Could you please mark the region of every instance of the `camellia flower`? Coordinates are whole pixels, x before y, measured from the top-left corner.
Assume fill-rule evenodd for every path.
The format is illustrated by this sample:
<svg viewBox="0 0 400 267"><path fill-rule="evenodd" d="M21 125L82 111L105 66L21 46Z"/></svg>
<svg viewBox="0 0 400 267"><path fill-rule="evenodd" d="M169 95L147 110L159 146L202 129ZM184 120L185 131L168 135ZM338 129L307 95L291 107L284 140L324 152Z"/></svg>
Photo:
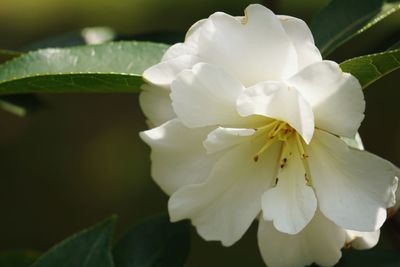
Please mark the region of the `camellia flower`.
<svg viewBox="0 0 400 267"><path fill-rule="evenodd" d="M361 248L374 246L379 236L379 229L386 219L386 209L394 205L397 182L393 165L389 162L363 150L350 147L341 138L354 138L364 116L365 104L361 87L356 78L342 71L336 62L322 60L309 29L302 20L287 16L277 16L261 5L250 5L246 10L246 17L235 17L219 12L193 25L186 35L185 42L170 47L160 63L146 70L143 77L149 82L140 96L141 106L153 129L141 133L142 139L151 146L152 176L161 188L170 196L169 211L172 222L189 218L205 240L218 240L228 247L239 240L255 219L259 220L258 242L264 261L270 266L301 266L315 262L321 265L333 265L340 259L342 247L346 244Z"/></svg>

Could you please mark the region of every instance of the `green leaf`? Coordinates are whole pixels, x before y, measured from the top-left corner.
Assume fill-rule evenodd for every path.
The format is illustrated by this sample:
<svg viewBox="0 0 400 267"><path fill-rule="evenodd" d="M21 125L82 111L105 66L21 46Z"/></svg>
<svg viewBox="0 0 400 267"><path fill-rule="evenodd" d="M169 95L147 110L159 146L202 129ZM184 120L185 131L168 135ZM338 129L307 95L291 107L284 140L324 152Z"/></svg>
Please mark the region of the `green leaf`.
<svg viewBox="0 0 400 267"><path fill-rule="evenodd" d="M22 55L22 52L12 51L8 50L4 50L0 49L0 63L4 62L19 56Z"/></svg>
<svg viewBox="0 0 400 267"><path fill-rule="evenodd" d="M0 65L0 94L33 93L85 92L139 92L139 86L143 83L141 75L145 69L159 62L168 45L145 42L133 42L120 42L65 48L53 48L40 50L26 54Z"/></svg>
<svg viewBox="0 0 400 267"><path fill-rule="evenodd" d="M120 93L131 92L138 92L143 81L140 75L102 73L89 73L85 74L68 74L44 75L29 77L0 83L0 94L38 93L111 93L116 92Z"/></svg>
<svg viewBox="0 0 400 267"><path fill-rule="evenodd" d="M353 267L357 266L370 267L396 267L400 266L400 253L393 251L373 250L359 251L353 250L345 251L341 260L337 266L340 267Z"/></svg>
<svg viewBox="0 0 400 267"><path fill-rule="evenodd" d="M31 267L92 267L112 267L114 266L110 249L110 243L116 218L113 217L88 229L80 232L58 244L38 259Z"/></svg>
<svg viewBox="0 0 400 267"><path fill-rule="evenodd" d="M37 252L31 251L11 251L9 252L4 252L0 254L0 267L29 267L35 260L39 255Z"/></svg>
<svg viewBox="0 0 400 267"><path fill-rule="evenodd" d="M340 64L341 69L345 72L351 73L353 75L358 79L361 84L363 88L365 88L372 83L377 80L393 71L400 68L400 49L397 49L375 54L367 55L359 57L354 58L347 60Z"/></svg>
<svg viewBox="0 0 400 267"><path fill-rule="evenodd" d="M21 95L9 95L0 97L0 108L15 115L20 116L22 117L34 112L44 105L41 100L38 99L38 97L32 94L23 94Z"/></svg>
<svg viewBox="0 0 400 267"><path fill-rule="evenodd" d="M368 0L333 0L315 16L310 25L316 44L325 58L328 55L341 45L357 35L365 31L386 17L400 9L400 1Z"/></svg>
<svg viewBox="0 0 400 267"><path fill-rule="evenodd" d="M188 222L184 221L176 223L170 223L167 215L161 215L147 220L135 227L119 240L115 246L113 252L116 266L121 267L183 267L189 250L190 242L190 235Z"/></svg>

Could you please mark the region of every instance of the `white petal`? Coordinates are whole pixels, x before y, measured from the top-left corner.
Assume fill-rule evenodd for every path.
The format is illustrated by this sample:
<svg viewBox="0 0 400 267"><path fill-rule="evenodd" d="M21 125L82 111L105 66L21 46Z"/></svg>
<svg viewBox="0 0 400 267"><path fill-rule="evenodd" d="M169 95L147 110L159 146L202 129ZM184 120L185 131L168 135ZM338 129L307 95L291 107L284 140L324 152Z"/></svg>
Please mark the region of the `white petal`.
<svg viewBox="0 0 400 267"><path fill-rule="evenodd" d="M259 148L260 142L253 143L249 142L233 148L222 157L217 163L213 169L208 180L203 184L186 186L181 189L172 195L169 202L169 211L172 222L186 218L190 218L192 222L197 228L198 233L206 240L217 240L222 242L224 246L229 246L239 240L259 213L261 209L261 194L270 186L275 168L280 146L279 144L274 145L263 155L257 163L252 159Z"/></svg>
<svg viewBox="0 0 400 267"><path fill-rule="evenodd" d="M289 87L284 83L280 82L264 82L246 89L239 97L237 101L237 108L239 113L243 116L247 116L255 114L261 115L287 122L291 126L302 136L306 143L309 143L312 137L314 130L314 117L313 112L310 106L296 89Z"/></svg>
<svg viewBox="0 0 400 267"><path fill-rule="evenodd" d="M246 122L246 118L241 117L236 110L236 100L239 94L245 89L241 84L218 67L204 63L200 63L194 66L192 70L185 70L179 76L171 85L171 95L173 107L179 119L188 127L199 127L211 125L240 125L241 122Z"/></svg>
<svg viewBox="0 0 400 267"><path fill-rule="evenodd" d="M283 28L278 18L268 9L260 5L249 5L245 12L246 16L244 19L231 16L222 12L218 12L210 16L208 20L203 24L199 33L198 40L199 57L205 62L211 63L222 67L230 74L240 80L244 85L249 86L265 80L278 80L289 77L297 71L297 55L294 47Z"/></svg>
<svg viewBox="0 0 400 267"><path fill-rule="evenodd" d="M397 212L400 208L400 188L398 185L398 188L396 190L396 194L395 205L391 208L393 208L392 212ZM400 170L397 166L393 165L393 170L394 168L396 178L399 179L400 177Z"/></svg>
<svg viewBox="0 0 400 267"><path fill-rule="evenodd" d="M206 149L208 153L214 153L233 146L249 140L255 134L256 130L252 129L242 128L227 128L219 127L212 131L207 137L203 144Z"/></svg>
<svg viewBox="0 0 400 267"><path fill-rule="evenodd" d="M312 142L307 148L309 157L308 160L312 178L312 182L315 189L321 211L330 219L339 225L346 229L366 232L370 232L378 230L386 219L386 208L393 203L394 195L394 191L397 187L393 169L391 163L370 153L350 148L340 139L324 131L316 130Z"/></svg>
<svg viewBox="0 0 400 267"><path fill-rule="evenodd" d="M373 247L378 243L380 235L380 230L379 230L372 232L360 232L356 231L346 230L346 243L350 244L353 248L360 250L365 249L369 249Z"/></svg>
<svg viewBox="0 0 400 267"><path fill-rule="evenodd" d="M208 155L202 144L207 135L212 129L208 128L204 128L190 129L181 124L176 118L156 128L146 131L140 133L141 138L150 146L152 150L151 154L152 166L152 176L157 183L167 194L171 194L184 185L200 183L207 179L211 169L219 157L218 153Z"/></svg>
<svg viewBox="0 0 400 267"><path fill-rule="evenodd" d="M202 19L196 22L190 27L185 36L185 43L193 47L197 48L198 40L202 28L205 24L208 19Z"/></svg>
<svg viewBox="0 0 400 267"><path fill-rule="evenodd" d="M181 55L183 56L176 57L172 59L164 61L145 70L143 74L143 78L149 82L155 85L165 87L169 87L174 79L175 80L177 76L182 70L189 69L201 60L197 57L192 55Z"/></svg>
<svg viewBox="0 0 400 267"><path fill-rule="evenodd" d="M303 20L293 17L289 16L285 16L279 15L278 17L281 23L289 38L293 44L295 48L297 53L298 65L298 71L309 65L322 60L322 57L317 47L315 46L313 37L311 32L307 25Z"/></svg>
<svg viewBox="0 0 400 267"><path fill-rule="evenodd" d="M177 43L168 48L168 49L163 56L161 62L170 60L183 56L191 56L189 55L195 56L196 52L196 48L188 44L184 43Z"/></svg>
<svg viewBox="0 0 400 267"><path fill-rule="evenodd" d="M139 99L140 106L144 114L147 118L151 127L159 126L165 122L172 119L176 117L175 113L172 108L172 102L169 95L170 94L170 90L164 88L158 87L151 85L145 84L141 87L142 91L140 94Z"/></svg>
<svg viewBox="0 0 400 267"><path fill-rule="evenodd" d="M314 217L304 230L297 234L293 235L282 233L276 230L272 223L261 220L259 221L258 236L258 243L261 254L266 264L271 267L295 267L309 265L314 262L322 266L331 266L338 262L341 256L341 249L344 245L345 239L344 231L326 218L318 211Z"/></svg>
<svg viewBox="0 0 400 267"><path fill-rule="evenodd" d="M294 76L288 82L298 90L311 105L314 112L316 128L317 127L337 135L349 137L354 137L364 117L365 103L362 89L357 79L353 76L347 73L343 73L337 63L330 61L323 61L311 65L305 68Z"/></svg>
<svg viewBox="0 0 400 267"><path fill-rule="evenodd" d="M268 190L262 197L262 202L263 218L266 220L272 220L275 227L278 231L290 234L296 234L302 230L310 221L314 215L317 207L317 201L312 188L308 186L305 177L305 171L295 143L291 139L284 150L286 159L286 163L282 163L277 179L277 185L273 188Z"/></svg>

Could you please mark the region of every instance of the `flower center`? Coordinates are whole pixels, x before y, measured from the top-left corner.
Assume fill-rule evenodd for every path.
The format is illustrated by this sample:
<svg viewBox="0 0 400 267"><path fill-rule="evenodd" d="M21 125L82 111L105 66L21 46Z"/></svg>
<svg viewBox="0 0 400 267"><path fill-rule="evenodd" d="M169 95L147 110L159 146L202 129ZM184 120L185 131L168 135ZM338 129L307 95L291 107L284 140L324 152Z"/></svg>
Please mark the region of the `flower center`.
<svg viewBox="0 0 400 267"><path fill-rule="evenodd" d="M258 151L254 157L254 161L257 162L262 153L263 153L270 147L274 144L280 141L281 141L285 142L289 140L289 138L293 136L296 132L290 125L285 122L277 120L274 120L274 121L264 126L255 129L258 133L259 134L265 135L266 141L262 148Z"/></svg>
<svg viewBox="0 0 400 267"><path fill-rule="evenodd" d="M295 129L291 127L288 123L279 120L275 120L268 124L261 127L254 129L257 131L257 135L262 135L261 138L267 139L263 145L253 158L256 163L262 154L269 148L273 145L278 142L282 143L280 155L279 160L279 166L282 170L286 165L288 163L289 159L293 157L294 151L296 148L298 150L298 154L302 161L304 169L304 175L306 180L308 184L311 184L311 178L308 164L307 160L308 156L305 149L305 144L302 138Z"/></svg>

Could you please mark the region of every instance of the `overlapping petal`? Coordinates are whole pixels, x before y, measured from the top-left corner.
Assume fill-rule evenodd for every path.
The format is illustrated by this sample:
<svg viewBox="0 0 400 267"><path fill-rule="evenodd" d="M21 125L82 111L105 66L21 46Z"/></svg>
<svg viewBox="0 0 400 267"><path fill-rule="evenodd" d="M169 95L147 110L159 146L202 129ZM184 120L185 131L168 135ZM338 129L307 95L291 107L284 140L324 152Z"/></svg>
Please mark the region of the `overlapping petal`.
<svg viewBox="0 0 400 267"><path fill-rule="evenodd" d="M245 18L239 18L220 12L211 15L203 24L199 33L198 40L198 56L205 62L211 63L220 66L231 75L240 80L245 86L249 86L265 80L278 80L289 77L297 71L297 58L296 51L292 43L288 37L279 20L270 10L260 5L251 5L245 10L246 15Z"/></svg>
<svg viewBox="0 0 400 267"><path fill-rule="evenodd" d="M302 136L306 143L309 143L313 135L314 129L314 115L310 105L302 96L298 91L293 88L289 87L283 82L264 82L246 89L237 99L237 109L241 116L248 116L256 114L261 115L286 122L291 126Z"/></svg>
<svg viewBox="0 0 400 267"><path fill-rule="evenodd" d="M312 182L315 189L319 202L319 206L323 214L340 226L346 229L366 232L370 232L378 230L386 219L386 208L394 204L396 186L397 180L391 163L370 153L350 148L341 140L335 136L320 130L316 130L312 142L307 148L309 156L308 160L312 177Z"/></svg>
<svg viewBox="0 0 400 267"><path fill-rule="evenodd" d="M248 123L246 119L240 116L236 109L236 98L245 90L240 82L231 77L220 68L206 63L200 63L194 66L192 70L184 70L171 85L171 93L172 105L178 118L188 127L199 127L213 125L230 125L235 126L244 123Z"/></svg>
<svg viewBox="0 0 400 267"><path fill-rule="evenodd" d="M283 233L277 230L272 223L262 220L259 221L258 236L258 242L260 251L263 258L267 265L271 267L295 267L309 265L314 262L322 266L331 266L338 262L341 256L341 249L345 241L345 233L343 229L337 226L325 217L318 211L313 219L300 233L293 235Z"/></svg>
<svg viewBox="0 0 400 267"><path fill-rule="evenodd" d="M200 235L207 240L218 240L227 246L231 245L241 238L252 222L259 213L261 209L261 195L270 186L274 179L272 178L276 167L275 163L279 153L280 145L278 144L270 148L269 153L260 158L258 162L253 161L253 157L259 148L260 139L258 143L246 142L229 150L215 165L207 181L202 184L185 186L172 195L169 201L169 211L172 221L177 221L186 218L190 218Z"/></svg>
<svg viewBox="0 0 400 267"><path fill-rule="evenodd" d="M365 103L361 87L358 81L354 76L342 72L338 64L331 61L320 61L305 68L290 79L288 83L297 89L311 105L314 113L316 127L338 135L352 138L355 136L360 124L364 117Z"/></svg>
<svg viewBox="0 0 400 267"><path fill-rule="evenodd" d="M273 188L269 189L262 197L262 207L264 220L273 221L273 224L278 231L290 234L296 234L302 230L311 220L317 208L317 200L313 190L307 183L305 176L305 171L295 143L290 141L284 153L286 154L285 163L282 163L277 179L277 185Z"/></svg>
<svg viewBox="0 0 400 267"><path fill-rule="evenodd" d="M179 56L165 61L164 61L145 70L143 74L143 78L148 81L157 86L168 88L171 84L176 78L179 73L186 69L189 69L197 63L202 61L197 56L184 54L186 55Z"/></svg>
<svg viewBox="0 0 400 267"><path fill-rule="evenodd" d="M227 128L219 127L214 130L208 134L207 139L202 143L206 149L208 153L214 153L241 143L251 140L256 132L256 129L238 128Z"/></svg>
<svg viewBox="0 0 400 267"><path fill-rule="evenodd" d="M288 37L294 46L296 50L297 54L298 67L298 71L311 64L321 61L322 57L317 47L315 46L313 37L311 32L307 25L303 20L291 16L277 15Z"/></svg>
<svg viewBox="0 0 400 267"><path fill-rule="evenodd" d="M168 194L172 194L181 187L188 184L195 184L200 183L206 180L210 172L212 167L220 156L220 154L216 153L212 155L208 155L202 143L206 138L208 134L213 128L202 128L190 129L186 127L178 120L174 119L160 126L140 133L141 138L152 148L151 157L152 163L151 172L152 176L159 186Z"/></svg>

